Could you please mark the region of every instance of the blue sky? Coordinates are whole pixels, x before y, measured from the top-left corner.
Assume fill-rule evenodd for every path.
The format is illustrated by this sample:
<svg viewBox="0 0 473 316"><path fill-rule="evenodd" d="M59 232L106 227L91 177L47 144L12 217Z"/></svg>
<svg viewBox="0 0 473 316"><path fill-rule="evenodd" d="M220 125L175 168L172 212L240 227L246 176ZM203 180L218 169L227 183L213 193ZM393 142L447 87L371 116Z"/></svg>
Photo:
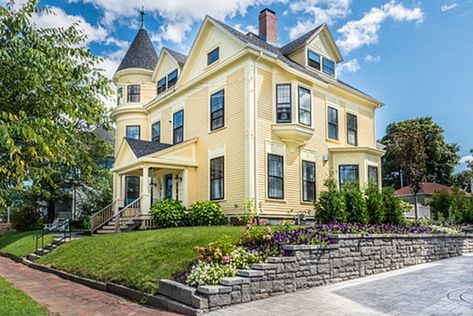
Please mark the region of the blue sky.
<svg viewBox="0 0 473 316"><path fill-rule="evenodd" d="M146 12L146 26L158 51L164 45L187 54L205 13L245 31L256 31L258 12L266 6L277 12L279 20L279 42L284 44L321 23L327 23L344 56L344 62L338 66L340 78L386 103L377 115L377 136L381 138L388 122L429 115L444 128L447 140L460 144L462 157L466 157L473 146L473 110L471 93L473 68L473 41L470 33L473 28L473 0L406 0L402 1L388 0L379 1L359 0L157 0L41 0L42 5L50 6L55 15L35 16L36 23L43 26L66 26L77 20L91 39L86 43L95 54L105 57L103 67L111 77L139 26L139 8L144 5Z"/></svg>

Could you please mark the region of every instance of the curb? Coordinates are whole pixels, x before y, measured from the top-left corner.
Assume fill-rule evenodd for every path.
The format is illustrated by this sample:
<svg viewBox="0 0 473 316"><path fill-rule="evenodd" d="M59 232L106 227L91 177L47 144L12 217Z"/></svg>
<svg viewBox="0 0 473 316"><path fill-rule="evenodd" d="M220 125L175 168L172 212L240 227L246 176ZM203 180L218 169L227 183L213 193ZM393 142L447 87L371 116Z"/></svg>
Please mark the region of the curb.
<svg viewBox="0 0 473 316"><path fill-rule="evenodd" d="M22 264L30 268L43 272L53 274L66 280L121 297L128 300L145 306L169 310L178 313L183 313L189 315L200 315L199 311L193 309L158 293L154 295L146 293L118 284L110 282L102 282L72 274L56 269L30 261L30 260L6 253L0 253L0 256Z"/></svg>

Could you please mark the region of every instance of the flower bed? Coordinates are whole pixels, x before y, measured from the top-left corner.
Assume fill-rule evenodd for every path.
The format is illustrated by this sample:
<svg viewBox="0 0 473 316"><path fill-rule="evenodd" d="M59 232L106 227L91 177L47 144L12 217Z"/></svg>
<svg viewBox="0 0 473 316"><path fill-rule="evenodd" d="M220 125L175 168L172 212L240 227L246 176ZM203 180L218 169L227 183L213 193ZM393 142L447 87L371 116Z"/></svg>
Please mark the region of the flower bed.
<svg viewBox="0 0 473 316"><path fill-rule="evenodd" d="M267 257L290 256L291 252L284 248L288 245L327 245L335 242L329 235L339 235L356 234L360 235L401 234L427 234L432 233L432 228L421 226L403 226L387 224L353 224L332 223L328 224L320 224L308 227L292 227L287 225L273 226L258 226L248 225L239 241L235 245L226 235L205 247L198 247L194 249L197 254L197 261L192 267L186 279L187 284L193 286L218 284L219 279L225 277L232 277L236 275L238 270L247 269L254 263L263 263Z"/></svg>

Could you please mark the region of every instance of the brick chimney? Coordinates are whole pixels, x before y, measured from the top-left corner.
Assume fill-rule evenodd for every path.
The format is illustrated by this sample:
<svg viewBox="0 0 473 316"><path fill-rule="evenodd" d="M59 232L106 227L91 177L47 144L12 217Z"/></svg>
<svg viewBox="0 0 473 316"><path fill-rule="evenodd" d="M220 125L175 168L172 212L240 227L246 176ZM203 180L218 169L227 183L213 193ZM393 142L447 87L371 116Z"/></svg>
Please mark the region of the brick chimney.
<svg viewBox="0 0 473 316"><path fill-rule="evenodd" d="M267 42L273 45L276 45L278 41L278 31L277 27L278 27L277 17L275 12L267 8L265 8L260 12L259 17L259 36Z"/></svg>

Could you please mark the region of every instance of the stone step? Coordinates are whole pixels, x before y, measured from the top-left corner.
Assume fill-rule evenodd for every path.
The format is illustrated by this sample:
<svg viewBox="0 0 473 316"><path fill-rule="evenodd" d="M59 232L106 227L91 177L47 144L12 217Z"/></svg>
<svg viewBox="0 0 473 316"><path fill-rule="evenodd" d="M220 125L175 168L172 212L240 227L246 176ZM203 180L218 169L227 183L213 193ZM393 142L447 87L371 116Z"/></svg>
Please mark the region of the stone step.
<svg viewBox="0 0 473 316"><path fill-rule="evenodd" d="M32 253L28 255L27 258L29 260L34 262L35 261L39 259L40 257L41 259L41 256L34 253Z"/></svg>
<svg viewBox="0 0 473 316"><path fill-rule="evenodd" d="M53 238L52 244L55 245L61 245L65 243L66 241L65 239L59 238L55 238L54 240Z"/></svg>
<svg viewBox="0 0 473 316"><path fill-rule="evenodd" d="M36 252L37 255L42 256L46 255L46 254L50 253L50 250L48 250L44 248L39 248Z"/></svg>
<svg viewBox="0 0 473 316"><path fill-rule="evenodd" d="M57 248L58 246L59 245L51 244L46 244L48 245L44 246L44 249L52 251L53 250Z"/></svg>
<svg viewBox="0 0 473 316"><path fill-rule="evenodd" d="M98 234L114 234L115 232L115 230L108 230L100 229L95 232Z"/></svg>
<svg viewBox="0 0 473 316"><path fill-rule="evenodd" d="M263 277L264 275L264 271L262 270L238 270L238 271L237 275L243 277L247 277L251 278L256 277Z"/></svg>

